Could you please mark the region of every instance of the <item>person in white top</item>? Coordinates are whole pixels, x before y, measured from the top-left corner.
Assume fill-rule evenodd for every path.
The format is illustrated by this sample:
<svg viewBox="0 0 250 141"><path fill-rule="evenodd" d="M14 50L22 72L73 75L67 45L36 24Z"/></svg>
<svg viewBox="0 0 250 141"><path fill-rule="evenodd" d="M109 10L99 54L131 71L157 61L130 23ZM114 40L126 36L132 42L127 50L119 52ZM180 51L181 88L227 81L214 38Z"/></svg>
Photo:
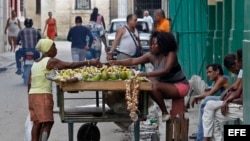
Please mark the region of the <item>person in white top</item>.
<svg viewBox="0 0 250 141"><path fill-rule="evenodd" d="M15 52L16 48L16 44L15 43L17 36L18 33L21 28L21 25L19 19L18 20L16 12L17 11L13 10L11 12L11 17L9 18L8 19L6 23L5 29L4 31L6 35L7 33L7 28L8 30L8 41L11 48L10 47L9 51L13 52L11 51Z"/></svg>
<svg viewBox="0 0 250 141"><path fill-rule="evenodd" d="M137 46L141 48L139 34L136 28L137 22L137 16L134 14L129 14L126 19L127 23L126 25L118 29L117 33L116 31L115 39L112 44L112 46L109 52L107 52L107 58L108 60L112 59L112 55L118 45L119 45L119 53L117 56L117 60L128 59L126 58L131 58L135 57L134 55L136 52L136 48Z"/></svg>
<svg viewBox="0 0 250 141"><path fill-rule="evenodd" d="M146 11L148 10L144 11L144 18L143 19L147 21L149 26L149 29L152 30L152 28L154 21L153 23L153 18L150 16L148 11Z"/></svg>

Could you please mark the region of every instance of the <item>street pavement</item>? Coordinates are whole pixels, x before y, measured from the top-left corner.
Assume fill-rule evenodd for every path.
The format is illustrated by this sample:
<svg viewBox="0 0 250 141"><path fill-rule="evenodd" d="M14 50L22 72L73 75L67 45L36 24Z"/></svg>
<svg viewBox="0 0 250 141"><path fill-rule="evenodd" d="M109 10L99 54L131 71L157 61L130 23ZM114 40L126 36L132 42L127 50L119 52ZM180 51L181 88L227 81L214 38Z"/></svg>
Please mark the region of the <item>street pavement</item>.
<svg viewBox="0 0 250 141"><path fill-rule="evenodd" d="M1 98L0 106L0 110L3 112L0 115L0 137L2 141L6 141L23 140L25 131L24 125L28 112L27 87L22 84L23 81L21 77L15 74L16 69L15 66L15 53L6 52L4 53L0 53L0 73L1 91L0 100ZM101 141L132 141L130 133L122 131L118 126L111 122L106 123L98 123L97 125L100 130L101 134ZM48 139L51 141L68 141L68 127L66 123L62 123L58 114L59 113L54 113L55 123L52 129L50 138ZM56 41L56 46L58 50L58 54L56 57L62 60L67 61L72 61L70 47L70 43L65 41ZM189 118L189 135L196 132L197 128L198 114L198 104L194 108L188 109L188 112L186 113L186 117ZM160 140L165 141L165 123L161 123L161 117L159 120L159 124ZM77 132L79 128L83 123L74 123L74 141L76 138ZM57 104L56 101L55 88L55 84L53 84L54 101L55 101L54 108ZM105 53L103 53L101 57L101 61L105 63ZM78 97L78 95L66 94L66 97ZM170 100L166 100L167 105L170 109L171 102ZM94 101L89 101L83 103L85 104L90 104ZM152 70L151 66L148 66L149 70ZM92 95L91 91L87 95ZM68 104L75 104L75 102L72 102ZM159 111L158 113L160 116L161 114Z"/></svg>

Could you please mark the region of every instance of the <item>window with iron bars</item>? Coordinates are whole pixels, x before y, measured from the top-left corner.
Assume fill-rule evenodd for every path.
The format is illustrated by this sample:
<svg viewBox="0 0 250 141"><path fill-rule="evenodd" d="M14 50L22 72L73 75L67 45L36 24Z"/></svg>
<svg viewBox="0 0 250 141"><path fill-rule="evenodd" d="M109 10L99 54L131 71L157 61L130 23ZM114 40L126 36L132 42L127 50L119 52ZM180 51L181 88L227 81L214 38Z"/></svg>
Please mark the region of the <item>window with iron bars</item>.
<svg viewBox="0 0 250 141"><path fill-rule="evenodd" d="M36 0L36 14L41 14L41 0Z"/></svg>
<svg viewBox="0 0 250 141"><path fill-rule="evenodd" d="M139 18L143 18L143 11L145 10L149 11L149 14L152 15L153 15L155 9L161 9L161 6L162 0L138 0L134 1L136 2L135 12L138 17Z"/></svg>
<svg viewBox="0 0 250 141"><path fill-rule="evenodd" d="M161 7L162 0L136 0L137 8L144 9L160 9Z"/></svg>
<svg viewBox="0 0 250 141"><path fill-rule="evenodd" d="M75 0L75 9L78 10L90 10L91 8L91 0Z"/></svg>

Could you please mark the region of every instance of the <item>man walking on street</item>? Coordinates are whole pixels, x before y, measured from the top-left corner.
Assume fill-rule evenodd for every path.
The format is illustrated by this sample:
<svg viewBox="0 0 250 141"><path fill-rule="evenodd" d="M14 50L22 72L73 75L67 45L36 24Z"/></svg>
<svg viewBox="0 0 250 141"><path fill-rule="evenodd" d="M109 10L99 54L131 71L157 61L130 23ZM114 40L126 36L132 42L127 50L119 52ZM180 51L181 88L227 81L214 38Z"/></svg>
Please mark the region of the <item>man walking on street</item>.
<svg viewBox="0 0 250 141"><path fill-rule="evenodd" d="M75 22L76 26L72 27L68 33L67 38L68 41L72 42L71 47L72 59L74 62L79 61L84 61L86 57L87 50L91 47L93 41L93 37L89 29L86 27L82 25L82 18L79 16L78 15L75 19ZM87 46L87 35L89 39Z"/></svg>

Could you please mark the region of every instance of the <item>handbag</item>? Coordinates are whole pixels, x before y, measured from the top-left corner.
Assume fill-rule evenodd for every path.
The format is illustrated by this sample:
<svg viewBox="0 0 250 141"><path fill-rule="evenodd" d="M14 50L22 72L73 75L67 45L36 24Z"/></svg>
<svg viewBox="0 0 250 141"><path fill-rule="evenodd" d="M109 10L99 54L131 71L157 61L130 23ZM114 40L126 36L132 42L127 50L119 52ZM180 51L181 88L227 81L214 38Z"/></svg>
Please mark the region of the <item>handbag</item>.
<svg viewBox="0 0 250 141"><path fill-rule="evenodd" d="M139 57L143 55L142 52L142 48L139 46L137 44L135 40L127 26L124 27L129 31L127 32L129 32L131 37L133 40L136 47L136 51L134 55L131 57L136 57L134 58Z"/></svg>
<svg viewBox="0 0 250 141"><path fill-rule="evenodd" d="M26 119L25 124L25 134L24 141L31 141L31 134L33 125L33 121L31 121L30 114L31 113L29 113Z"/></svg>

